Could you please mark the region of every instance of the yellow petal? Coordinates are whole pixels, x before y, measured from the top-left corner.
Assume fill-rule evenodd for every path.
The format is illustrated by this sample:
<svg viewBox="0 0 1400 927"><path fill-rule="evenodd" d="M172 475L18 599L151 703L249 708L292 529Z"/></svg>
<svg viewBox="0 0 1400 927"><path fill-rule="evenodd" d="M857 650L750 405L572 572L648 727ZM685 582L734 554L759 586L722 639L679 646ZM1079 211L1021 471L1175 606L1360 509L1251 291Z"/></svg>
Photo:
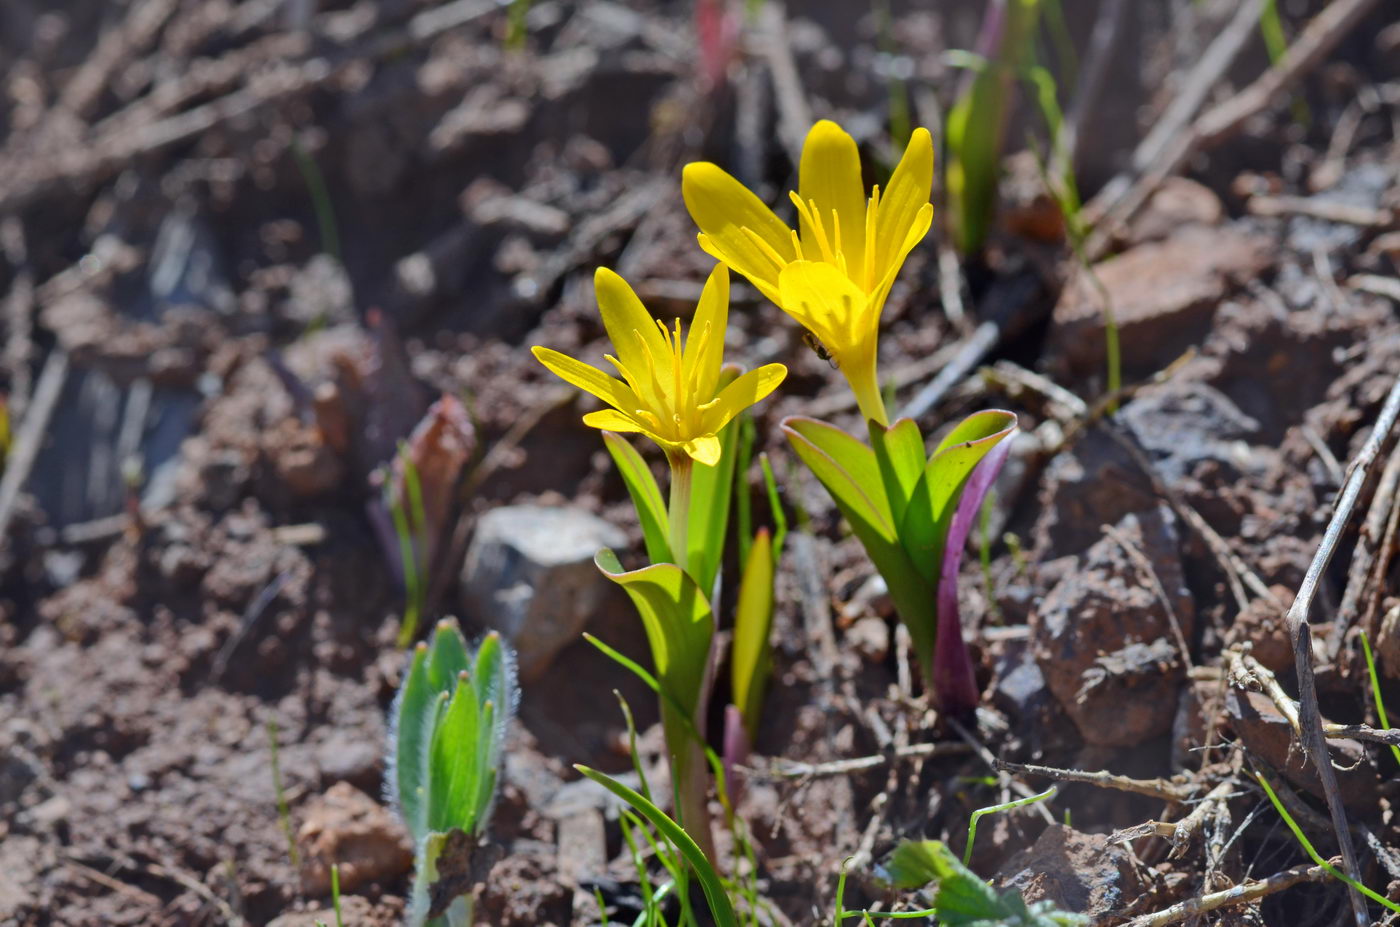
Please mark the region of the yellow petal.
<svg viewBox="0 0 1400 927"><path fill-rule="evenodd" d="M697 462L707 466L713 466L719 462L721 456L722 446L716 434L707 434L696 438L682 445L685 452Z"/></svg>
<svg viewBox="0 0 1400 927"><path fill-rule="evenodd" d="M829 240L834 244L835 223L832 214L834 210L839 216L840 245L851 273L863 267L866 205L866 198L857 146L851 136L831 120L820 120L809 131L803 146L799 170L799 196L804 203L815 202L819 220ZM808 260L822 260L822 253L806 220L802 218L800 230L804 255Z"/></svg>
<svg viewBox="0 0 1400 927"><path fill-rule="evenodd" d="M670 379L670 356L655 322L627 282L613 271L600 266L595 273L595 294L604 325L616 351L616 356L632 377L644 384L648 382L648 357L635 332L639 332L658 368L658 374L668 383Z"/></svg>
<svg viewBox="0 0 1400 927"><path fill-rule="evenodd" d="M767 397L785 378L787 370L783 364L769 364L739 376L720 392L713 405L704 412L703 426L706 431L718 432L742 411Z"/></svg>
<svg viewBox="0 0 1400 927"><path fill-rule="evenodd" d="M804 261L791 263L781 274L779 284L782 308L815 334L823 343L827 350L839 359L853 350L878 327L878 314L869 312L867 295L852 281L833 266L825 263Z"/></svg>
<svg viewBox="0 0 1400 927"><path fill-rule="evenodd" d="M896 255L907 254L911 244L906 247L906 240L919 221L921 214L927 209L931 218L930 196L933 176L934 157L931 136L925 128L918 128L914 132L886 190L881 191L876 223L876 248L873 279L880 280L886 276L892 264L896 264ZM928 229L926 224L919 238L920 241Z"/></svg>
<svg viewBox="0 0 1400 927"><path fill-rule="evenodd" d="M603 430L621 433L646 433L647 429L624 413L614 409L604 409L591 412L584 415L582 420L585 425Z"/></svg>
<svg viewBox="0 0 1400 927"><path fill-rule="evenodd" d="M633 391L625 384L592 366L554 350L536 345L532 350L533 355L552 372L569 383L620 409L637 408L640 403Z"/></svg>
<svg viewBox="0 0 1400 927"><path fill-rule="evenodd" d="M908 230L901 246L895 254L884 274L869 297L869 302L874 315L878 316L882 310L884 302L892 285L908 254L926 235L931 225L934 211L931 204L926 203L919 211L912 226Z"/></svg>
<svg viewBox="0 0 1400 927"><path fill-rule="evenodd" d="M747 228L772 250L785 259L792 257L791 231L760 199L725 171L710 162L692 162L683 169L682 190L687 209L701 232L701 247L758 286L775 287L779 268L760 246L741 230Z"/></svg>
<svg viewBox="0 0 1400 927"><path fill-rule="evenodd" d="M687 383L695 382L694 392L698 403L706 401L715 393L721 370L729 304L729 275L726 267L720 263L711 273L703 289L686 342L684 361L684 378Z"/></svg>

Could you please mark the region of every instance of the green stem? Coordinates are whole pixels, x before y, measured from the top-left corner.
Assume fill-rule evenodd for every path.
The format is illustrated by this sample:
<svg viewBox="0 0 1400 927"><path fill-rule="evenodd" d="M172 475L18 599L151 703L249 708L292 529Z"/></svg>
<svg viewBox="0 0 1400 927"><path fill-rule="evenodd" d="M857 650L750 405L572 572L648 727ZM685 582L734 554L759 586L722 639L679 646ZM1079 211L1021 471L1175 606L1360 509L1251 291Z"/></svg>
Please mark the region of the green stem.
<svg viewBox="0 0 1400 927"><path fill-rule="evenodd" d="M668 460L671 472L670 495L668 510L672 556L673 562L689 573L688 539L693 471L691 458L682 451L668 451Z"/></svg>

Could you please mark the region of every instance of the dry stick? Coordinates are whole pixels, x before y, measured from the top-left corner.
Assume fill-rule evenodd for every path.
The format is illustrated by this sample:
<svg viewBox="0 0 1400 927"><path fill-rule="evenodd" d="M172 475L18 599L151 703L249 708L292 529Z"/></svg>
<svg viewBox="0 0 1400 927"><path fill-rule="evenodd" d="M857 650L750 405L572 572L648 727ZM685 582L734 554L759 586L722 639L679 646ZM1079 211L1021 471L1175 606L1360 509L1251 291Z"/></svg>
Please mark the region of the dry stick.
<svg viewBox="0 0 1400 927"><path fill-rule="evenodd" d="M1063 124L1063 144L1056 147L1048 173L1052 177L1063 176L1065 165L1062 159L1067 159L1072 168L1077 162L1078 143L1081 129L1089 115L1096 109L1120 33L1127 4L1124 0L1107 0L1100 5L1090 37L1075 97Z"/></svg>
<svg viewBox="0 0 1400 927"><path fill-rule="evenodd" d="M1321 866L1301 865L1268 877L1264 880L1248 882L1223 890L1203 895L1180 902L1160 911L1139 917L1127 923L1127 927L1165 927L1220 908L1253 902L1304 882L1324 881L1330 874Z"/></svg>
<svg viewBox="0 0 1400 927"><path fill-rule="evenodd" d="M1193 834L1202 828L1206 820L1219 808L1225 808L1228 816L1227 800L1236 793L1239 784L1231 777L1216 785L1191 811L1188 815L1174 825L1170 838L1177 849L1184 848Z"/></svg>
<svg viewBox="0 0 1400 927"><path fill-rule="evenodd" d="M1250 0L1240 4L1232 20L1215 38L1198 61L1171 102L1133 152L1129 170L1112 178L1085 208L1086 213L1097 218L1106 215L1131 190L1134 174L1143 175L1163 156L1169 144L1187 130L1189 122L1194 118L1210 92L1227 71L1255 34L1263 0Z"/></svg>
<svg viewBox="0 0 1400 927"><path fill-rule="evenodd" d="M1249 118L1263 111L1322 61L1350 30L1376 5L1377 0L1335 0L1311 20L1281 60L1241 91L1199 116L1187 131L1174 134L1161 154L1153 158L1151 168L1102 215L1085 247L1092 261L1105 253L1117 229L1135 215L1165 179L1174 174L1197 152L1214 147L1238 132Z"/></svg>
<svg viewBox="0 0 1400 927"><path fill-rule="evenodd" d="M1134 793L1170 802L1183 802L1188 800L1197 792L1195 787L1159 778L1151 779L1136 779L1101 771L1090 771L1050 767L1033 764L1021 764L997 758L994 762L998 770L1015 773L1040 776L1060 781L1084 784Z"/></svg>
<svg viewBox="0 0 1400 927"><path fill-rule="evenodd" d="M770 2L764 5L762 13L762 29L765 39L765 51L772 77L778 112L778 133L793 164L799 164L804 139L812 123L812 114L802 87L799 74L787 36L785 9L781 3Z"/></svg>
<svg viewBox="0 0 1400 927"><path fill-rule="evenodd" d="M1247 200L1246 207L1249 214L1266 217L1305 216L1339 224L1351 225L1366 229L1386 228L1394 224L1395 216L1392 210L1350 204L1316 198L1287 195L1256 195Z"/></svg>
<svg viewBox="0 0 1400 927"><path fill-rule="evenodd" d="M1360 873L1324 732L1317 697L1308 613L1320 579L1335 551L1374 461L1400 414L1400 379L1396 380L1386 400L1373 431L1350 468L1349 474L1323 538L1286 617L1287 626L1292 640L1299 692L1301 736L1299 744L1318 770L1347 873L1353 879L1359 880ZM1355 888L1347 886L1358 925L1369 924L1369 916L1362 895ZM1338 6L1353 6L1365 0L1338 0L1322 15Z"/></svg>
<svg viewBox="0 0 1400 927"><path fill-rule="evenodd" d="M1373 624L1385 587L1384 578L1389 569L1396 551L1397 537L1400 533L1400 504L1395 504L1391 508L1379 554L1376 560L1372 575L1372 587L1369 594L1366 609L1359 622L1363 634L1367 635L1369 641L1376 639L1378 630Z"/></svg>
<svg viewBox="0 0 1400 927"><path fill-rule="evenodd" d="M86 864L79 861L66 851L61 858L63 863L81 875L102 886L127 897L144 907L157 911L163 909L163 903L160 898L148 892L112 877Z"/></svg>
<svg viewBox="0 0 1400 927"><path fill-rule="evenodd" d="M1358 616L1363 597L1384 587L1377 577L1373 577L1373 566L1382 578L1388 563L1384 560L1378 561L1377 556L1387 537L1387 525L1394 521L1396 513L1396 496L1400 483L1400 442L1393 448L1376 486L1372 500L1358 537L1348 571L1347 583L1327 646L1328 659L1334 659L1340 651L1346 632Z"/></svg>
<svg viewBox="0 0 1400 927"><path fill-rule="evenodd" d="M1268 697L1291 727L1295 735L1302 737L1300 705L1286 694L1274 673L1251 656L1233 649L1224 653L1229 669L1230 681L1241 687L1261 691ZM1400 746L1400 728L1379 729L1365 724L1345 725L1323 721L1322 730L1327 739L1349 739L1385 745Z"/></svg>
<svg viewBox="0 0 1400 927"><path fill-rule="evenodd" d="M896 748L881 754L839 760L821 763L781 762L768 770L750 770L751 775L757 778L770 779L812 779L848 775L874 769L896 760L913 758L924 759L967 754L972 750L967 744L959 742L942 742L938 743L920 743Z"/></svg>
<svg viewBox="0 0 1400 927"><path fill-rule="evenodd" d="M55 349L46 361L35 391L33 400L15 438L12 451L6 462L6 468L0 480L0 546L4 541L22 488L30 475L67 376L69 355L61 349Z"/></svg>
<svg viewBox="0 0 1400 927"><path fill-rule="evenodd" d="M112 74L123 64L139 56L145 47L154 40L166 21L176 10L179 0L146 0L131 7L126 18L119 28L106 32L63 88L55 110L50 110L50 116L87 118L111 83Z"/></svg>
<svg viewBox="0 0 1400 927"><path fill-rule="evenodd" d="M1393 278L1367 274L1357 274L1347 278L1346 285L1352 289L1387 298L1396 302L1400 302L1400 282Z"/></svg>

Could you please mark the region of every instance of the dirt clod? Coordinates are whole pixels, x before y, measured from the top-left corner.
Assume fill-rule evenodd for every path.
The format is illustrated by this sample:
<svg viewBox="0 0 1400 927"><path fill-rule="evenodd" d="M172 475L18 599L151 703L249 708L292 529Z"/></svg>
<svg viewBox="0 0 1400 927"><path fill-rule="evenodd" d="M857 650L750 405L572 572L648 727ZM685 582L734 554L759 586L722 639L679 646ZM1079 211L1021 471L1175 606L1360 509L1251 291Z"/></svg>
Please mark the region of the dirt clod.
<svg viewBox="0 0 1400 927"><path fill-rule="evenodd" d="M348 783L339 782L310 804L297 834L297 843L302 855L301 877L304 890L311 896L323 896L330 891L330 867L337 863L342 891L352 892L363 886L392 879L408 871L413 864L413 851L406 832L391 812Z"/></svg>

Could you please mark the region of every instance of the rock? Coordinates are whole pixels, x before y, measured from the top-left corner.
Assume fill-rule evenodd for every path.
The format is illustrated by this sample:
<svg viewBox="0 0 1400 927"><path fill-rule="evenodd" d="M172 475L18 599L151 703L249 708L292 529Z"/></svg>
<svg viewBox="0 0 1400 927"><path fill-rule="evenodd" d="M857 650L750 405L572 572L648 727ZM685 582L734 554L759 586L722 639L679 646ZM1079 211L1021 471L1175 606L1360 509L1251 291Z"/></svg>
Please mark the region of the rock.
<svg viewBox="0 0 1400 927"><path fill-rule="evenodd" d="M1123 914L1143 889L1127 852L1120 846L1109 843L1109 835L1081 833L1063 825L1051 824L1030 848L1019 853L1006 863L992 880L998 888L1019 889L1027 902L1048 900L1063 910L1085 914L1095 924Z"/></svg>
<svg viewBox="0 0 1400 927"><path fill-rule="evenodd" d="M1247 607L1237 616L1225 635L1226 646L1249 641L1252 655L1263 666L1275 672L1290 671L1294 665L1292 646L1288 636L1285 618L1287 606L1293 600L1293 591L1280 585L1270 588L1280 603L1285 603L1283 609L1262 598L1252 599Z"/></svg>
<svg viewBox="0 0 1400 927"><path fill-rule="evenodd" d="M1045 470L1040 498L1040 512L1032 532L1035 560L1081 553L1100 538L1102 524L1115 524L1128 514L1153 509L1158 502L1150 481L1125 450L1105 430L1092 428L1066 450L1052 458Z"/></svg>
<svg viewBox="0 0 1400 927"><path fill-rule="evenodd" d="M462 571L463 601L468 618L499 631L516 646L522 683L537 679L561 649L578 638L610 589L610 583L594 565L593 557L601 547L620 548L628 542L622 530L581 509L522 505L496 508L480 519Z"/></svg>
<svg viewBox="0 0 1400 927"><path fill-rule="evenodd" d="M315 758L321 772L321 782L327 784L346 782L368 793L376 793L382 784L383 768L383 745L343 731L332 731L327 740L316 747Z"/></svg>
<svg viewBox="0 0 1400 927"><path fill-rule="evenodd" d="M1289 724L1267 695L1231 686L1226 696L1225 707L1231 726L1249 753L1280 773L1293 785L1320 798L1325 797L1315 768L1293 744L1293 734ZM1329 737L1328 741L1343 805L1362 814L1374 809L1379 794L1380 780L1363 744L1355 740Z"/></svg>
<svg viewBox="0 0 1400 927"><path fill-rule="evenodd" d="M304 891L311 896L322 896L330 892L330 866L338 863L341 891L351 892L364 885L391 880L409 871L414 863L411 840L397 819L385 808L347 782L340 782L312 802L297 836L297 843L302 855L301 876Z"/></svg>
<svg viewBox="0 0 1400 927"><path fill-rule="evenodd" d="M513 853L497 863L486 880L477 905L478 922L496 927L531 927L572 923L571 912L572 889L562 882L540 855Z"/></svg>
<svg viewBox="0 0 1400 927"><path fill-rule="evenodd" d="M1049 593L1031 618L1032 646L1046 684L1089 744L1104 746L1133 746L1170 729L1177 704L1176 690L1185 675L1171 620L1151 585L1115 539L1105 536L1083 555L1078 568L1067 573ZM1196 611L1182 573L1174 516L1163 506L1125 517L1118 525L1119 533L1136 545L1150 563L1171 604L1185 639L1191 641Z"/></svg>
<svg viewBox="0 0 1400 927"><path fill-rule="evenodd" d="M890 627L882 617L866 616L856 620L846 632L845 637L846 643L871 663L882 663L888 655L890 647Z"/></svg>
<svg viewBox="0 0 1400 927"><path fill-rule="evenodd" d="M1067 283L1052 314L1049 341L1052 364L1066 374L1081 376L1101 371L1105 360L1104 301L1105 292L1118 326L1124 373L1144 376L1162 367L1205 336L1215 309L1240 282L1257 277L1269 264L1267 242L1233 228L1187 227L1164 241L1140 245L1094 266L1091 273L1082 269Z"/></svg>
<svg viewBox="0 0 1400 927"><path fill-rule="evenodd" d="M1176 487L1191 476L1201 462L1207 461L1223 465L1223 479L1232 483L1244 472L1255 468L1263 461L1253 454L1247 441L1257 438L1260 423L1245 414L1222 392L1203 382L1182 379L1144 390L1122 409L1121 416L1168 484Z"/></svg>
<svg viewBox="0 0 1400 927"><path fill-rule="evenodd" d="M1196 181L1183 177L1170 177L1165 179L1130 225L1128 238L1131 246L1166 239L1183 226L1219 226L1224 216L1224 208L1220 199L1211 189Z"/></svg>

